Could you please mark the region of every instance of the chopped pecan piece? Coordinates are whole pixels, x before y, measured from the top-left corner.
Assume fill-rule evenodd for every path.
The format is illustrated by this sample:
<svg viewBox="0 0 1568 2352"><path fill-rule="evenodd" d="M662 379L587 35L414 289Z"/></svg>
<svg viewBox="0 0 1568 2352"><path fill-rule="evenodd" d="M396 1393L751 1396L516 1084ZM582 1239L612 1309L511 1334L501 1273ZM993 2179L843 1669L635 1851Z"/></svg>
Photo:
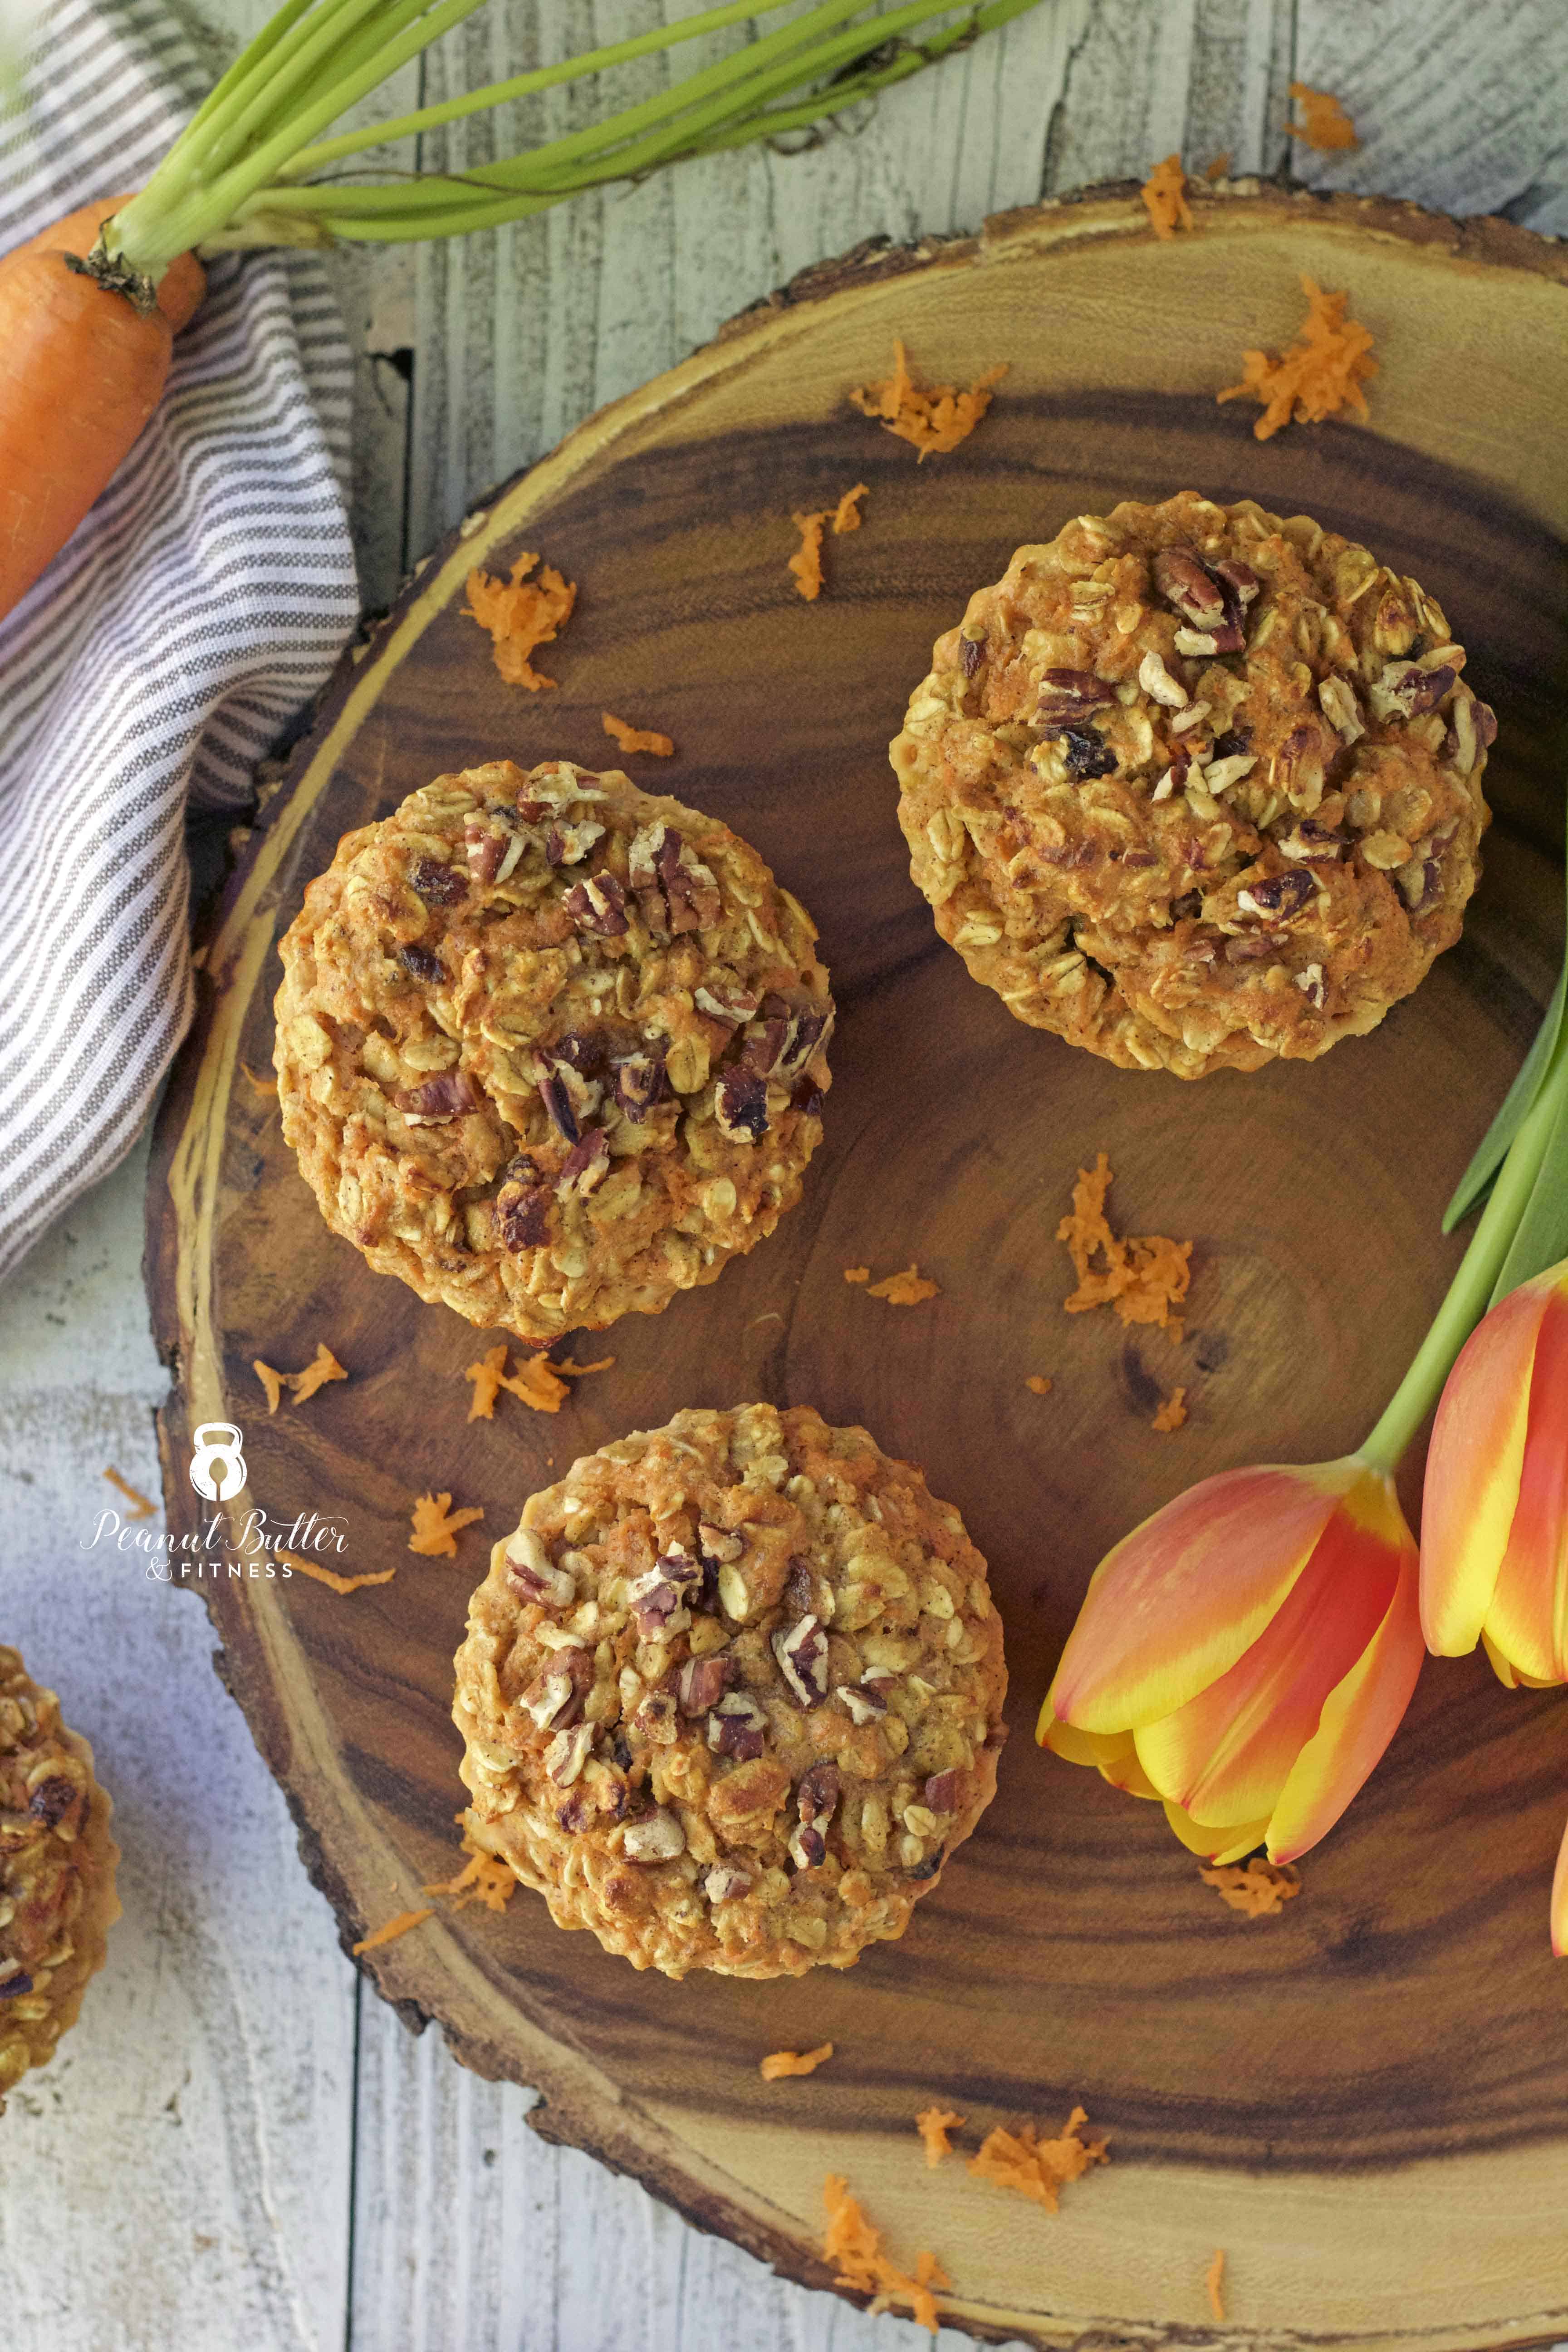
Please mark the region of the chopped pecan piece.
<svg viewBox="0 0 1568 2352"><path fill-rule="evenodd" d="M678 1816L663 1809L657 1809L627 1824L623 1832L623 1851L627 1860L643 1864L655 1864L671 1861L685 1850L686 1837Z"/></svg>
<svg viewBox="0 0 1568 2352"><path fill-rule="evenodd" d="M658 1745L671 1745L679 1738L675 1694L666 1689L657 1689L647 1693L639 1705L632 1720L632 1727L642 1738Z"/></svg>
<svg viewBox="0 0 1568 2352"><path fill-rule="evenodd" d="M411 887L427 905L445 907L456 905L467 897L468 885L465 877L451 866L427 856L417 860L409 876Z"/></svg>
<svg viewBox="0 0 1568 2352"><path fill-rule="evenodd" d="M736 988L721 997L711 988L700 985L694 992L694 1002L698 1010L733 1031L747 1021L758 1011L760 998L753 992Z"/></svg>
<svg viewBox="0 0 1568 2352"><path fill-rule="evenodd" d="M874 1686L857 1686L841 1685L837 1686L835 1695L846 1706L854 1723L858 1727L876 1720L887 1713L887 1701Z"/></svg>
<svg viewBox="0 0 1568 2352"><path fill-rule="evenodd" d="M743 1761L762 1757L766 1742L767 1717L753 1699L742 1693L731 1693L719 1700L708 1717L708 1746L716 1752Z"/></svg>
<svg viewBox="0 0 1568 2352"><path fill-rule="evenodd" d="M549 1778L561 1788L570 1787L578 1778L592 1751L595 1726L584 1721L569 1729L562 1729L549 1743L544 1755L545 1769Z"/></svg>
<svg viewBox="0 0 1568 2352"><path fill-rule="evenodd" d="M573 1042L563 1038L552 1052L535 1055L533 1066L536 1084L543 1106L563 1140L573 1147L580 1140L585 1125L598 1108L603 1095L602 1084L583 1075L561 1049Z"/></svg>
<svg viewBox="0 0 1568 2352"><path fill-rule="evenodd" d="M810 1562L801 1555L793 1555L790 1559L785 1580L781 1596L782 1604L796 1617L814 1611L816 1601L816 1576Z"/></svg>
<svg viewBox="0 0 1568 2352"><path fill-rule="evenodd" d="M553 1654L551 1665L522 1692L519 1702L541 1731L569 1723L580 1698L575 1677L564 1662L567 1654L559 1652Z"/></svg>
<svg viewBox="0 0 1568 2352"><path fill-rule="evenodd" d="M552 1611L569 1607L575 1599L575 1581L570 1571L554 1564L541 1538L531 1529L520 1528L510 1540L504 1560L509 1580L522 1598Z"/></svg>
<svg viewBox="0 0 1568 2352"><path fill-rule="evenodd" d="M797 1789L797 1801L800 1819L805 1823L829 1821L837 1807L841 1792L841 1780L837 1766L824 1760L809 1768L802 1777Z"/></svg>
<svg viewBox="0 0 1568 2352"><path fill-rule="evenodd" d="M765 1078L738 1065L725 1071L719 1081L716 1100L717 1122L721 1132L731 1141L751 1143L760 1141L768 1129Z"/></svg>
<svg viewBox="0 0 1568 2352"><path fill-rule="evenodd" d="M1174 646L1177 653L1186 657L1207 657L1243 651L1247 641L1238 623L1224 623L1211 629L1199 629L1179 626L1174 633Z"/></svg>
<svg viewBox="0 0 1568 2352"><path fill-rule="evenodd" d="M742 1538L737 1534L724 1530L708 1522L700 1522L697 1530L700 1548L704 1560L712 1562L715 1566L739 1559L745 1547Z"/></svg>
<svg viewBox="0 0 1568 2352"><path fill-rule="evenodd" d="M708 1713L724 1695L739 1671L736 1660L727 1656L710 1654L688 1660L681 1665L678 1685L678 1701L682 1713L693 1717Z"/></svg>
<svg viewBox="0 0 1568 2352"><path fill-rule="evenodd" d="M750 1891L752 1882L751 1875L746 1872L729 1864L718 1864L710 1870L703 1880L704 1893L709 1902L714 1905L741 1899Z"/></svg>
<svg viewBox="0 0 1568 2352"><path fill-rule="evenodd" d="M1299 913L1315 895L1317 886L1311 874L1298 866L1288 872L1260 879L1238 892L1237 903L1239 911L1287 919Z"/></svg>
<svg viewBox="0 0 1568 2352"><path fill-rule="evenodd" d="M665 1066L665 1046L647 1047L620 1058L613 1065L616 1099L626 1118L636 1123L641 1123L649 1110L664 1099L669 1092Z"/></svg>
<svg viewBox="0 0 1568 2352"><path fill-rule="evenodd" d="M509 1166L495 1202L496 1220L504 1247L512 1252L542 1246L549 1237L552 1194L542 1181L539 1167L531 1155L519 1155Z"/></svg>
<svg viewBox="0 0 1568 2352"><path fill-rule="evenodd" d="M616 876L606 871L588 877L574 885L565 894L563 905L577 928L605 937L622 936L628 930L625 892Z"/></svg>
<svg viewBox="0 0 1568 2352"><path fill-rule="evenodd" d="M1152 649L1142 656L1138 674L1139 685L1163 706L1178 710L1189 701L1186 688L1171 675L1158 652Z"/></svg>
<svg viewBox="0 0 1568 2352"><path fill-rule="evenodd" d="M470 879L484 887L502 878L503 860L509 874L519 861L526 844L524 835L493 818L475 816L467 819L464 828L465 851Z"/></svg>
<svg viewBox="0 0 1568 2352"><path fill-rule="evenodd" d="M609 1171L610 1154L607 1136L602 1129L593 1129L583 1134L568 1153L555 1179L554 1189L558 1197L586 1197L598 1187Z"/></svg>
<svg viewBox="0 0 1568 2352"><path fill-rule="evenodd" d="M590 818L573 824L558 824L551 826L545 837L545 857L552 866L578 864L605 832L604 825Z"/></svg>
<svg viewBox="0 0 1568 2352"><path fill-rule="evenodd" d="M1244 607L1251 604L1260 594L1262 583L1259 577L1252 568L1236 559L1227 558L1215 561L1211 568L1213 575L1234 590L1238 603Z"/></svg>
<svg viewBox="0 0 1568 2352"><path fill-rule="evenodd" d="M826 1858L826 1842L822 1831L803 1822L796 1827L787 1841L787 1851L797 1868L804 1870L819 1866Z"/></svg>
<svg viewBox="0 0 1568 2352"><path fill-rule="evenodd" d="M932 1813L938 1815L951 1814L957 1811L963 1777L958 1769L951 1768L926 1779L923 1794L925 1807Z"/></svg>
<svg viewBox="0 0 1568 2352"><path fill-rule="evenodd" d="M782 1674L802 1706L809 1709L820 1704L826 1696L828 1644L826 1633L815 1614L807 1614L787 1631L782 1630L772 1635L772 1646Z"/></svg>
<svg viewBox="0 0 1568 2352"><path fill-rule="evenodd" d="M1374 716L1381 719L1410 719L1435 709L1458 682L1458 670L1445 663L1424 670L1413 660L1397 660L1387 663L1380 677L1369 686L1368 698Z"/></svg>
<svg viewBox="0 0 1568 2352"><path fill-rule="evenodd" d="M466 1072L449 1071L438 1074L411 1087L395 1089L392 1099L410 1124L438 1124L479 1109L483 1100Z"/></svg>
<svg viewBox="0 0 1568 2352"><path fill-rule="evenodd" d="M1294 983L1315 1009L1321 1010L1324 1004L1325 992L1323 967L1320 962L1313 962L1294 975Z"/></svg>
<svg viewBox="0 0 1568 2352"><path fill-rule="evenodd" d="M1225 618L1224 591L1194 549L1174 545L1159 551L1153 561L1154 585L1162 598L1201 631L1210 631ZM1177 650L1184 650L1178 633Z"/></svg>
<svg viewBox="0 0 1568 2352"><path fill-rule="evenodd" d="M1045 733L1059 734L1097 710L1115 702L1115 688L1090 671L1070 668L1048 668L1043 673L1034 724Z"/></svg>
<svg viewBox="0 0 1568 2352"><path fill-rule="evenodd" d="M658 1558L653 1566L632 1584L628 1592L628 1606L643 1637L654 1641L679 1628L672 1622L689 1596L690 1588L701 1584L702 1567L680 1548L674 1548Z"/></svg>

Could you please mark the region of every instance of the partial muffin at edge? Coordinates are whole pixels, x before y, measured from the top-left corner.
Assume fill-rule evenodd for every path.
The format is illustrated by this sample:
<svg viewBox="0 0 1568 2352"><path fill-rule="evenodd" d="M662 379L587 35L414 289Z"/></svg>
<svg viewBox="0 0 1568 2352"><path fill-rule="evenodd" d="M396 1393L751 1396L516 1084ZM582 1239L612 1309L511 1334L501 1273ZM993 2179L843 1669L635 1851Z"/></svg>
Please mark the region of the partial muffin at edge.
<svg viewBox="0 0 1568 2352"><path fill-rule="evenodd" d="M0 2104L28 2070L47 2063L62 2034L76 2021L89 1979L104 1963L108 1928L121 1914L114 1884L118 1852L110 1832L110 1801L96 1780L89 1742L62 1725L57 1696L32 1682L16 1650L0 1644Z"/></svg>

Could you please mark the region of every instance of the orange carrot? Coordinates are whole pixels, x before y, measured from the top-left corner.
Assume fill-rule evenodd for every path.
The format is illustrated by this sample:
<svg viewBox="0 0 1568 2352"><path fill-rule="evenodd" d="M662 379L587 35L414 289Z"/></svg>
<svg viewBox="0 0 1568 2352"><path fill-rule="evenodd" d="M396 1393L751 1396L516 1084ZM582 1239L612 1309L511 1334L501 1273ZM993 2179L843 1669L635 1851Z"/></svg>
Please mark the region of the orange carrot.
<svg viewBox="0 0 1568 2352"><path fill-rule="evenodd" d="M132 448L156 406L166 379L172 350L172 327L160 308L142 316L124 295L108 290L70 267L65 252L35 247L17 251L0 263L0 618L8 614L71 536Z"/></svg>
<svg viewBox="0 0 1568 2352"><path fill-rule="evenodd" d="M112 197L93 200L0 257L0 268L16 253L38 250L67 251L85 259L94 245L104 222L131 201L130 192ZM193 252L176 257L157 287L158 306L176 335L189 321L205 297L207 275Z"/></svg>

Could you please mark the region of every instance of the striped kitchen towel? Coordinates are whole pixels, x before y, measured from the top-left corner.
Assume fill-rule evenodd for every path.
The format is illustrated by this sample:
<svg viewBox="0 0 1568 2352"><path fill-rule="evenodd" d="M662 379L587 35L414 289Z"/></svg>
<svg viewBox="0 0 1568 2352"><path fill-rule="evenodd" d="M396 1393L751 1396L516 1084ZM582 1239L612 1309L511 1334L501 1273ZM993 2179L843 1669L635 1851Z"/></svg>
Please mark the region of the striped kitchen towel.
<svg viewBox="0 0 1568 2352"><path fill-rule="evenodd" d="M268 254L217 261L205 303L178 340L165 399L124 466L67 548L0 628L0 860L8 940L0 994L0 1275L13 1267L54 1217L123 1157L142 1124L193 1012L184 809L244 811L254 768L290 716L323 682L357 617L358 597L345 507L351 377L349 352L325 273L312 256ZM43 18L26 111L0 125L0 253L88 200L141 185L210 81L160 0L55 0Z"/></svg>

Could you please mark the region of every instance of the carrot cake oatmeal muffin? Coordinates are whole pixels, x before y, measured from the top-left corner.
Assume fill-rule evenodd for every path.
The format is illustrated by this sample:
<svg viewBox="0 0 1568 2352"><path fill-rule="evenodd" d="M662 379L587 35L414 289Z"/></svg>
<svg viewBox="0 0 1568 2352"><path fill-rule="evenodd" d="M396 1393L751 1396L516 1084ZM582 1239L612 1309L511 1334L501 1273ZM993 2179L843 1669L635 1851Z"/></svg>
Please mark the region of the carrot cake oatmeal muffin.
<svg viewBox="0 0 1568 2352"><path fill-rule="evenodd" d="M544 1896L558 1926L591 1928L607 1950L679 1979L693 1968L757 1978L851 1966L868 1942L896 1937L994 1793L1005 1682L1002 1633L984 1568L955 1510L930 1496L920 1471L886 1457L862 1428L829 1428L813 1409L680 1412L668 1427L608 1444L527 1503L517 1533L496 1547L458 1657L455 1720L465 1737L469 1832Z"/></svg>
<svg viewBox="0 0 1568 2352"><path fill-rule="evenodd" d="M107 1929L121 1914L113 1885L118 1853L110 1833L110 1801L95 1780L89 1743L62 1726L56 1695L34 1685L16 1650L0 1645L0 2102L29 2069L47 2063L61 2034L76 2021L88 1980L104 1962Z"/></svg>
<svg viewBox="0 0 1568 2352"><path fill-rule="evenodd" d="M551 761L526 773L504 761L438 778L383 821L347 835L283 940L276 1049L283 1130L330 1225L383 1270L481 1326L505 1326L536 1343L634 1311L656 1313L767 1234L799 1195L803 1172L819 1139L833 1008L811 921L752 849L719 821L640 790L625 776Z"/></svg>
<svg viewBox="0 0 1568 2352"><path fill-rule="evenodd" d="M1305 516L1281 520L1247 499L1227 509L1186 493L1070 521L1049 545L1021 547L1000 582L975 593L962 625L942 637L891 750L914 879L933 908L939 931L1017 1016L1127 1067L1166 1068L1184 1077L1320 1055L1344 1034L1368 1032L1458 937L1488 814L1480 786L1496 720L1460 679L1466 656L1431 596Z"/></svg>

